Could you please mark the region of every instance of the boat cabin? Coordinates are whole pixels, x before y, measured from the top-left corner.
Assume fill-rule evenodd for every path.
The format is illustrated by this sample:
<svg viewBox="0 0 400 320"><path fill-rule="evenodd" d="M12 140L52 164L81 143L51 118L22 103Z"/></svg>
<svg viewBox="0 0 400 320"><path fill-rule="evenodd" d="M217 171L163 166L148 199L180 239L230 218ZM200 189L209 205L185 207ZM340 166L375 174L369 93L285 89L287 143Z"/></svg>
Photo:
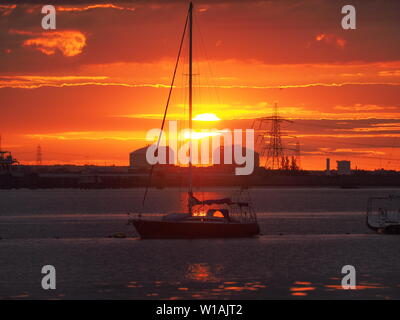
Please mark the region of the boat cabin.
<svg viewBox="0 0 400 320"><path fill-rule="evenodd" d="M212 221L231 222L232 220L229 215L229 209L219 209L213 208L206 211L195 211L191 214L187 213L176 213L168 214L163 217L163 221L172 221L170 222L179 221L184 221L182 220L191 221Z"/></svg>

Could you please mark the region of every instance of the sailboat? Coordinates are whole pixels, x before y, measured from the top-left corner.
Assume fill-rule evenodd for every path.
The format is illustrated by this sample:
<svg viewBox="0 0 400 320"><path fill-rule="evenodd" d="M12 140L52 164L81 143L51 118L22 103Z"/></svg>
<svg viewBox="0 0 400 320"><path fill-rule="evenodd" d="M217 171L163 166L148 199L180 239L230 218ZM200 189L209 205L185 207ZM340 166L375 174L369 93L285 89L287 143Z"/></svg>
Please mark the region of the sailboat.
<svg viewBox="0 0 400 320"><path fill-rule="evenodd" d="M223 238L252 237L258 235L260 231L255 212L249 201L233 201L231 198L199 200L195 195L193 191L191 142L193 101L192 96L193 84L192 80L193 76L192 64L193 52L192 48L193 34L193 4L190 3L177 60L164 114L157 146L158 147L164 126L179 59L187 30L188 28L189 52L189 76L188 81L189 115L189 130L190 134L189 143L188 186L187 197L187 212L181 213L173 213L165 215L160 220L145 219L141 217L130 219L129 223L133 224L142 239L185 238L191 239L196 238ZM148 189L147 187L143 199L144 204ZM150 171L150 178L153 171L153 165Z"/></svg>

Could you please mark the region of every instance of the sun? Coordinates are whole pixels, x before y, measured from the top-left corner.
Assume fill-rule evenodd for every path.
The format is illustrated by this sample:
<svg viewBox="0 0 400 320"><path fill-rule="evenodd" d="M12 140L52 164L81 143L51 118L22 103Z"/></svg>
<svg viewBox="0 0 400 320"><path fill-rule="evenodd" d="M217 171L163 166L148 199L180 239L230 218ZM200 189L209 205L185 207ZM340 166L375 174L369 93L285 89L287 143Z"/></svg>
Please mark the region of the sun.
<svg viewBox="0 0 400 320"><path fill-rule="evenodd" d="M188 140L190 139L195 140L199 140L205 138L216 136L221 134L221 132L217 131L200 132L192 130L192 134L191 136L189 131L185 131L181 136L181 139L184 140Z"/></svg>
<svg viewBox="0 0 400 320"><path fill-rule="evenodd" d="M197 114L193 119L195 121L217 121L222 120L219 117L212 113L205 113L201 114Z"/></svg>

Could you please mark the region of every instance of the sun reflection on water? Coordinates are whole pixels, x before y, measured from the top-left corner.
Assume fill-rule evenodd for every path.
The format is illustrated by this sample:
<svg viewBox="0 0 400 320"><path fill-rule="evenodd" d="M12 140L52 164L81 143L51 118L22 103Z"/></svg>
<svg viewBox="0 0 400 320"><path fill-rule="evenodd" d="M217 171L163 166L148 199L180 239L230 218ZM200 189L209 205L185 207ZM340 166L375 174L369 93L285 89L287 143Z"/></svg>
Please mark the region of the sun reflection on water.
<svg viewBox="0 0 400 320"><path fill-rule="evenodd" d="M296 281L292 284L295 286L290 287L290 291L292 296L307 296L309 291L310 292L316 290L316 287L310 285L312 284L312 283L308 281Z"/></svg>
<svg viewBox="0 0 400 320"><path fill-rule="evenodd" d="M190 264L187 269L186 276L186 278L192 280L205 282L212 281L217 281L221 280L212 272L210 265L206 263L193 263L195 264ZM221 265L217 265L215 269L219 270L223 267Z"/></svg>

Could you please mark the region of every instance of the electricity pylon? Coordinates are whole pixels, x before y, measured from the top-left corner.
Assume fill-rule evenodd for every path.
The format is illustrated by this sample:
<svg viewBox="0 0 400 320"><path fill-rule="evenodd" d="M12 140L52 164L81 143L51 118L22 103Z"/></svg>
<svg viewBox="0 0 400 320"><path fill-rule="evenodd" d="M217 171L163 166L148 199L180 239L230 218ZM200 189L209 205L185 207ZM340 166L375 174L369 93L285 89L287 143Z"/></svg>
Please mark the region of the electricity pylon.
<svg viewBox="0 0 400 320"><path fill-rule="evenodd" d="M282 139L281 122L293 122L283 118L279 115L279 111L278 104L274 102L273 112L272 116L268 117L259 118L254 121L253 128L257 131L257 136L255 144L257 149L260 151L262 157L266 157L265 166L266 168L276 170L282 169L282 165L286 159ZM269 130L267 130L268 124L270 124Z"/></svg>

